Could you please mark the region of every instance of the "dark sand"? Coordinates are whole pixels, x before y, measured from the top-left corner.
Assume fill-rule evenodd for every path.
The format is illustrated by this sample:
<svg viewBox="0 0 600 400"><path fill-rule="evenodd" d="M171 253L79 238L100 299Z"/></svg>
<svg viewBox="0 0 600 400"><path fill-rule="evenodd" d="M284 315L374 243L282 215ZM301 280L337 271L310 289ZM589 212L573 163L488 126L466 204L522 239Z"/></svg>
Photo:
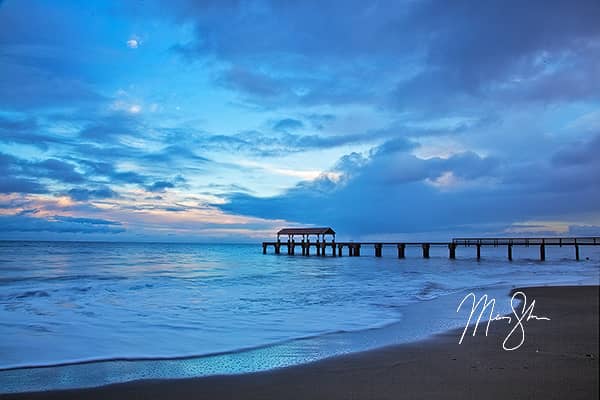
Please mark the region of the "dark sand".
<svg viewBox="0 0 600 400"><path fill-rule="evenodd" d="M492 322L489 336L485 337L482 325L477 337L466 336L462 345L458 344L460 331L452 331L421 342L395 346L321 361L310 364L265 372L231 376L220 376L183 380L143 381L112 385L99 388L14 395L6 398L135 399L171 399L175 398L238 399L428 399L436 398L455 399L598 399L599 347L599 286L587 287L549 287L524 289L529 299L536 299L535 315L551 317L551 321L530 321L525 325L526 339L523 347L511 352L502 350L502 342L509 329L505 321Z"/></svg>

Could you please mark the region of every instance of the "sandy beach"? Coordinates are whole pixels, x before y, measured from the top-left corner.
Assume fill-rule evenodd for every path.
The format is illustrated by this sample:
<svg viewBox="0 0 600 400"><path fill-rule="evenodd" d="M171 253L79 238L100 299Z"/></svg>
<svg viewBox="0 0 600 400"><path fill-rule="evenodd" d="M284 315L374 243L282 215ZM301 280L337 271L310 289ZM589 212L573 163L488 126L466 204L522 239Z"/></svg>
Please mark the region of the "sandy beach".
<svg viewBox="0 0 600 400"><path fill-rule="evenodd" d="M466 336L462 344L457 343L463 329L445 333L420 342L388 347L372 351L333 358L309 364L265 372L240 375L218 376L194 379L132 382L91 389L28 393L2 397L9 399L33 398L38 399L81 398L104 399L165 399L169 398L252 399L278 398L295 399L365 399L434 398L455 399L476 398L499 399L515 398L540 399L596 399L598 395L598 348L599 286L580 287L547 287L522 289L530 300L536 299L535 315L550 317L550 321L531 320L525 324L526 340L520 348L514 351L503 351L502 343L509 329L504 321L492 322L487 338L482 325L476 337Z"/></svg>

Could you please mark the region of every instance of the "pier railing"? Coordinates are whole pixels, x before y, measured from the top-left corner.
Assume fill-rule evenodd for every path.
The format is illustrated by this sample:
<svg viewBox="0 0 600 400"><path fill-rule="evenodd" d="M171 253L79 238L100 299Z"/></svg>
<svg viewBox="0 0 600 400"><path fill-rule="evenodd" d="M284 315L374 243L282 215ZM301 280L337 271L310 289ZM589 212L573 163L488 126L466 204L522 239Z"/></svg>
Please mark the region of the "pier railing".
<svg viewBox="0 0 600 400"><path fill-rule="evenodd" d="M517 237L515 238L454 238L451 242L457 245L471 246L472 245L490 245L495 246L518 245L522 246L539 245L543 244L548 245L556 245L560 246L565 245L596 245L600 244L600 238L596 237L568 237L546 238L536 237L538 238L521 238Z"/></svg>

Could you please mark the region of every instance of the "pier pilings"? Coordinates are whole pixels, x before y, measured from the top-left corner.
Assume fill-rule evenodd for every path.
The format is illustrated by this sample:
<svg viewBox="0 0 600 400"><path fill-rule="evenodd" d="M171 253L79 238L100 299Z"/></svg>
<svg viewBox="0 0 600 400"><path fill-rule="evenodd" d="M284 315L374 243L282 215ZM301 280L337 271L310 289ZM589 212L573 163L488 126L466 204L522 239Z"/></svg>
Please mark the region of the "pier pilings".
<svg viewBox="0 0 600 400"><path fill-rule="evenodd" d="M383 245L381 243L377 243L374 245L375 255L377 257L382 257L382 249Z"/></svg>
<svg viewBox="0 0 600 400"><path fill-rule="evenodd" d="M448 244L449 252L449 258L451 259L455 259L456 257L456 244L452 243L450 243Z"/></svg>
<svg viewBox="0 0 600 400"><path fill-rule="evenodd" d="M580 246L600 246L600 237L552 238L464 238L454 239L450 242L336 242L335 238L330 242L318 240L311 243L307 236L303 236L302 242L296 242L292 236L285 242L279 241L262 243L262 254L268 254L268 248L272 246L275 254L281 254L281 247L285 245L288 256L295 256L296 246L300 246L302 256L309 256L311 247L315 248L316 255L322 257L327 256L327 248L331 246L331 257L342 257L345 246L350 257L360 257L361 245L372 245L374 249L374 255L378 258L383 256L383 246L396 246L398 259L406 259L406 246L420 246L422 251L422 257L426 259L430 257L430 247L435 246L446 246L448 250L448 259L455 259L457 246L475 246L477 260L481 260L481 250L482 246L495 247L507 246L507 257L509 261L513 261L513 246L539 246L539 261L546 261L546 246L560 247L567 246L574 246L575 252L575 260L581 261Z"/></svg>
<svg viewBox="0 0 600 400"><path fill-rule="evenodd" d="M428 243L424 243L423 242L422 247L423 258L427 259L430 258L430 244Z"/></svg>
<svg viewBox="0 0 600 400"><path fill-rule="evenodd" d="M403 243L399 243L397 246L398 254L398 258L402 259L405 258L405 251L406 245Z"/></svg>

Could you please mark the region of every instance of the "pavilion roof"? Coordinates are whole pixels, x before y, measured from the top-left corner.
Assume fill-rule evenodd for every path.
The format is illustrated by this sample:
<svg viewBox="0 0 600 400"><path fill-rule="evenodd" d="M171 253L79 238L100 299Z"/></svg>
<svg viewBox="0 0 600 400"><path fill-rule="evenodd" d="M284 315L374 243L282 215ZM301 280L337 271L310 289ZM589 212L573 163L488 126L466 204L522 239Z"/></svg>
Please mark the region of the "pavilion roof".
<svg viewBox="0 0 600 400"><path fill-rule="evenodd" d="M330 227L308 227L306 228L284 228L277 232L278 235L311 235L328 234L335 235L335 231Z"/></svg>

